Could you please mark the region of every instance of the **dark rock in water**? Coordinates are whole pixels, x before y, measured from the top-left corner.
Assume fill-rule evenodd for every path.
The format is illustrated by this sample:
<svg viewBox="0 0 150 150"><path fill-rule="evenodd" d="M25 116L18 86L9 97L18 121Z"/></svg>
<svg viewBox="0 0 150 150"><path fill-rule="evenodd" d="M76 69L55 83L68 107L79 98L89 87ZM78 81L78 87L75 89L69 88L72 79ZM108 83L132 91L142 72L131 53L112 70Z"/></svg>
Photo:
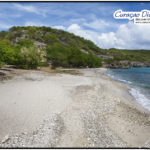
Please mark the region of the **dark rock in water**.
<svg viewBox="0 0 150 150"><path fill-rule="evenodd" d="M125 61L120 61L116 63L115 62L113 63L107 64L109 63L103 63L103 67L110 68L114 68L115 69L119 68L126 69L124 68L138 67L150 67L150 63L140 62L136 61L132 61L124 60Z"/></svg>

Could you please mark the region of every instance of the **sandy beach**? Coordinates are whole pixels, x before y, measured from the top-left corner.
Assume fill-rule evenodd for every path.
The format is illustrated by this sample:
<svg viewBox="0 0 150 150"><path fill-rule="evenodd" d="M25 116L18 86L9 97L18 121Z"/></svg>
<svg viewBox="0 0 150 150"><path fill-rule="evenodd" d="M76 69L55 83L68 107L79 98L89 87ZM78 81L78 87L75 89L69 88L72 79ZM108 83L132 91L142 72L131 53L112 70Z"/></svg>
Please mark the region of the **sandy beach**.
<svg viewBox="0 0 150 150"><path fill-rule="evenodd" d="M15 74L11 79L0 81L0 147L150 147L150 117L149 112L139 105L134 98L130 94L127 85L115 81L105 74L106 70L105 68L99 68L97 69L78 69L82 73L78 75L62 74L58 73L56 74L40 71L26 71L19 74Z"/></svg>

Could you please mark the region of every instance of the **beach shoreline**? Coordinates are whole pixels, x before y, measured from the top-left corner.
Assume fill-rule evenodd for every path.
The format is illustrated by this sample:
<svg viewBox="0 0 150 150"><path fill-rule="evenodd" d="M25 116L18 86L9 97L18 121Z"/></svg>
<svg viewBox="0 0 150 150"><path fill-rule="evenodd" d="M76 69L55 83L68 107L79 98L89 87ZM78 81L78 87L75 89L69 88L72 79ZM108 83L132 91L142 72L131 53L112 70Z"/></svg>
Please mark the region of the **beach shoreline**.
<svg viewBox="0 0 150 150"><path fill-rule="evenodd" d="M1 115L0 120L2 122L1 127L0 143L1 147L146 147L150 147L148 144L150 139L150 113L139 104L138 104L133 96L129 92L129 88L127 85L114 80L106 74L106 68L98 68L94 69L77 69L81 74L74 75L57 73L53 74L40 71L28 71L16 76L13 78L0 84L0 92L2 99L0 103L2 117ZM12 100L8 98L12 96ZM10 91L9 95L7 91Z"/></svg>
<svg viewBox="0 0 150 150"><path fill-rule="evenodd" d="M121 81L114 79L113 78L110 74L109 76L106 72L108 71L105 71L105 75L108 76L109 79L113 81L118 82L125 86L125 90L128 92L126 93L132 97L128 99L130 100L128 100L124 102L129 102L129 104L133 103L134 107L136 107L136 109L140 110L138 111L142 111L142 112L147 114L150 115L150 111L147 109L143 107L145 106L143 106L139 103L138 102L135 96L130 93L132 92L130 92L132 88L130 85L131 84L121 82Z"/></svg>

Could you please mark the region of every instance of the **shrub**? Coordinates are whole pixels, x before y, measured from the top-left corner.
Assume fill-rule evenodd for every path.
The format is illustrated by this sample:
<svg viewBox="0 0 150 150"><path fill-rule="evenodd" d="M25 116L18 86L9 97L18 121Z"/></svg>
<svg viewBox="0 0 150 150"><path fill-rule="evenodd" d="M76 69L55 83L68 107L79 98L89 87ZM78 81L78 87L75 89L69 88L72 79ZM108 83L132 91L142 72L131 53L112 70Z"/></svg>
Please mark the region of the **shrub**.
<svg viewBox="0 0 150 150"><path fill-rule="evenodd" d="M54 34L45 34L43 38L44 42L49 45L50 45L56 42L60 42L59 41L56 35Z"/></svg>
<svg viewBox="0 0 150 150"><path fill-rule="evenodd" d="M33 41L24 39L21 39L18 43L21 47L25 47L28 48L34 45Z"/></svg>
<svg viewBox="0 0 150 150"><path fill-rule="evenodd" d="M41 54L40 48L39 50L36 46L33 46L28 48L26 47L21 48L21 56L22 56L21 60L20 65L17 65L20 67L26 69L36 69L39 65L42 59Z"/></svg>
<svg viewBox="0 0 150 150"><path fill-rule="evenodd" d="M18 56L17 50L15 50L13 46L10 46L6 44L4 43L6 42L0 41L0 61L5 63L8 64L14 64L17 60L17 54Z"/></svg>
<svg viewBox="0 0 150 150"><path fill-rule="evenodd" d="M0 69L4 64L4 62L0 62Z"/></svg>
<svg viewBox="0 0 150 150"><path fill-rule="evenodd" d="M49 60L51 60L53 68L60 66L65 67L87 67L85 66L94 67L100 67L102 65L101 60L101 59L96 56L95 56L91 54L87 54L81 51L76 47L68 46L64 46L60 44L56 43L55 44L46 48L47 54L48 61Z"/></svg>

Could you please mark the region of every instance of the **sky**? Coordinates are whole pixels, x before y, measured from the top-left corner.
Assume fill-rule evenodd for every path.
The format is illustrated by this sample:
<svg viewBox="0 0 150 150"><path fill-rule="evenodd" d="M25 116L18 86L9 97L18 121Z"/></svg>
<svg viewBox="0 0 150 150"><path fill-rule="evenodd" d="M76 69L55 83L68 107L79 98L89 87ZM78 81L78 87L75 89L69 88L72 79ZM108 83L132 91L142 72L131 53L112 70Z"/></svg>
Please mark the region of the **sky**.
<svg viewBox="0 0 150 150"><path fill-rule="evenodd" d="M150 2L0 2L0 31L4 30L8 30L11 26L46 26L67 31L93 41L97 45L102 48L108 49L109 48L132 49L150 49L150 24L145 25L139 24L134 24L133 22L126 19L114 19L113 14L116 10L121 9L124 11L140 11L144 9L150 10Z"/></svg>

